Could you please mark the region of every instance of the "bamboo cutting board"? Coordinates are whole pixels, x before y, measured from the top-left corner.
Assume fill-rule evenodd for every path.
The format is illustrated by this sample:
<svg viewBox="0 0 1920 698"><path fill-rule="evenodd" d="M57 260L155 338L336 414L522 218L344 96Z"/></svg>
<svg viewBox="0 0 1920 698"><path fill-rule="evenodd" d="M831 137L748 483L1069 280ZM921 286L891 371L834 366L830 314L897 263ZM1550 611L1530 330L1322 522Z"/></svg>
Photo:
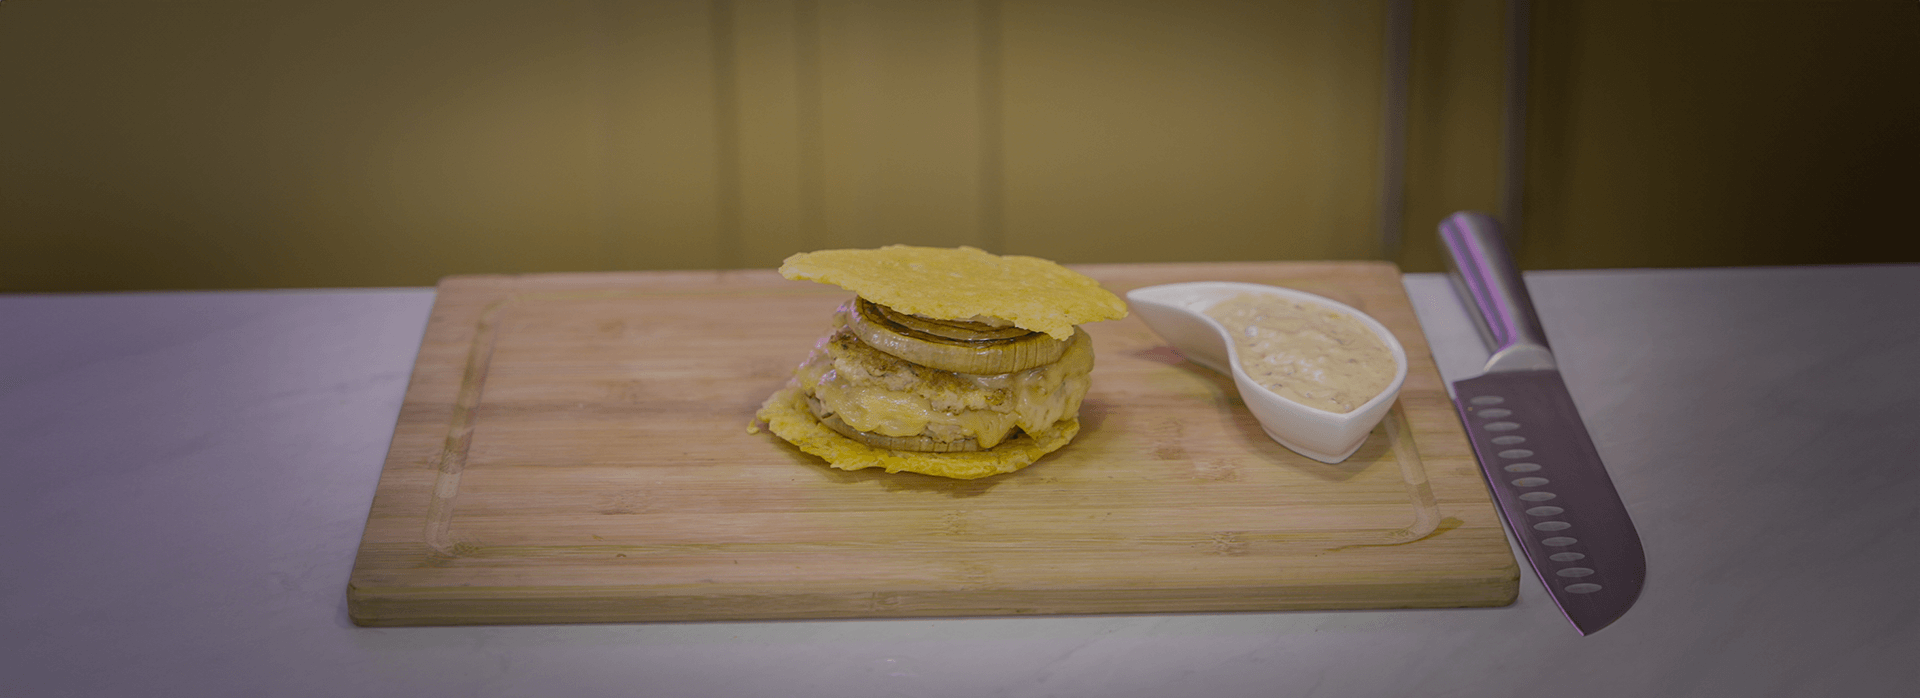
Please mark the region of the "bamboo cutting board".
<svg viewBox="0 0 1920 698"><path fill-rule="evenodd" d="M1230 379L1183 360L1136 318L1091 324L1097 363L1081 415L1084 429L1071 445L1020 472L972 481L835 469L748 425L761 400L782 386L849 294L831 286L783 280L771 271L621 273L451 277L441 284L347 590L352 620L363 625L583 622L1494 606L1513 602L1519 572L1394 265L1353 262L1077 266L1115 292L1177 281L1232 280L1287 286L1327 296L1367 311L1395 332L1412 362L1399 403L1356 455L1335 466L1300 457L1268 439L1237 397Z"/></svg>

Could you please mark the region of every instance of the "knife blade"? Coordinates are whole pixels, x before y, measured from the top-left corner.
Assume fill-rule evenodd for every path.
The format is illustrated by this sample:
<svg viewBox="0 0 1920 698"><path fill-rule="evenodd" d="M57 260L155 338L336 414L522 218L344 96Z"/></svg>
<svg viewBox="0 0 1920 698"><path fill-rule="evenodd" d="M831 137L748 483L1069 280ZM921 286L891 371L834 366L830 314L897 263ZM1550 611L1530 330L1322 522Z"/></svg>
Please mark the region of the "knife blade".
<svg viewBox="0 0 1920 698"><path fill-rule="evenodd" d="M1645 581L1645 555L1640 538L1564 383L1527 290L1504 243L1498 223L1487 214L1465 211L1451 215L1439 225L1439 238L1447 250L1450 277L1492 352L1482 375L1454 382L1454 403L1501 514L1534 571L1562 613L1584 637L1619 619L1637 600Z"/></svg>

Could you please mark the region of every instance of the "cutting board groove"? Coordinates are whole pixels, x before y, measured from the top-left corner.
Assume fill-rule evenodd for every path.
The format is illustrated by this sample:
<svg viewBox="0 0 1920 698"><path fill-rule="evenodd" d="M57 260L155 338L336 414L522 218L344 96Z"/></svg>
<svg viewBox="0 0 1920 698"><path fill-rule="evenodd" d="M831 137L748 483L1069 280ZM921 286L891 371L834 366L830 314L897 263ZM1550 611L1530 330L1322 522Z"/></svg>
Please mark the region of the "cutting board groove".
<svg viewBox="0 0 1920 698"><path fill-rule="evenodd" d="M1355 262L1079 266L1114 291L1181 280L1237 280L1299 288L1362 308L1396 332L1412 362L1401 400L1353 459L1329 466L1291 453L1264 436L1226 378L1185 361L1135 318L1089 325L1098 360L1076 442L1021 472L969 482L873 471L841 472L748 425L760 401L782 385L819 336L846 292L758 271L451 277L441 284L347 590L351 617L365 625L577 622L1488 606L1512 603L1519 573L1393 265Z"/></svg>

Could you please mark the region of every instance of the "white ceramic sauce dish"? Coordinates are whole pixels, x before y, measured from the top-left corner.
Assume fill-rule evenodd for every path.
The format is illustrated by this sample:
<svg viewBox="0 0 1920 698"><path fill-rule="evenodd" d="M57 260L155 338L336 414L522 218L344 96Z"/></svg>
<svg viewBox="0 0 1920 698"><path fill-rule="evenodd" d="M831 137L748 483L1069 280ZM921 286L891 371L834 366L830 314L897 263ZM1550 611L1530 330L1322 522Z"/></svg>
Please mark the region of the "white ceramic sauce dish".
<svg viewBox="0 0 1920 698"><path fill-rule="evenodd" d="M1242 399L1271 439L1300 454L1324 463L1338 463L1350 457L1387 413L1405 382L1408 366L1404 348L1384 325L1359 310L1322 296L1275 286L1236 282L1191 282L1144 287L1125 294L1134 311L1178 352L1193 362L1232 376ZM1241 366L1237 348L1228 329L1204 313L1215 305L1244 293L1264 294L1321 306L1351 316L1378 336L1390 350L1395 362L1395 375L1385 390L1346 414L1311 407L1281 396L1249 378Z"/></svg>

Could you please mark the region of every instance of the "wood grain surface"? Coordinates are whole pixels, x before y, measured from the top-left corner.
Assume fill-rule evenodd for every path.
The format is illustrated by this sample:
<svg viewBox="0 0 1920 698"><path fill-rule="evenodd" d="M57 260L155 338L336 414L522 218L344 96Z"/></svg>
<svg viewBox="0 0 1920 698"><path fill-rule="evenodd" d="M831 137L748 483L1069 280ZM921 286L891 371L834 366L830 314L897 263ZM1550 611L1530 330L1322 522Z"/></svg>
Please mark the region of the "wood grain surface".
<svg viewBox="0 0 1920 698"><path fill-rule="evenodd" d="M362 625L591 622L1494 606L1514 600L1519 572L1394 265L1372 262L1077 266L1115 291L1177 281L1234 280L1286 286L1327 296L1369 312L1396 333L1412 363L1398 406L1355 456L1333 466L1290 453L1264 435L1225 377L1183 360L1136 318L1089 325L1098 360L1076 442L1020 472L972 481L836 469L749 425L761 400L782 386L849 294L831 286L783 280L771 271L606 273L455 277L442 281L347 590L351 618Z"/></svg>

